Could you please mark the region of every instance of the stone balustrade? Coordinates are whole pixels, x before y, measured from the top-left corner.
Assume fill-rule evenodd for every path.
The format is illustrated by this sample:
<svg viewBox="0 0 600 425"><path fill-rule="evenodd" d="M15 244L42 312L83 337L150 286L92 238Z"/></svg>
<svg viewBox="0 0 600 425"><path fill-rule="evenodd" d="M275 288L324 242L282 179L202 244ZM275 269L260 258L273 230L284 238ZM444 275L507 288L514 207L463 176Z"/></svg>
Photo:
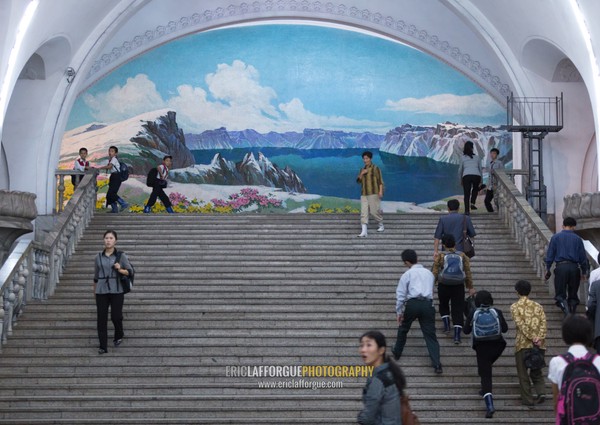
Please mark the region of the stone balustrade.
<svg viewBox="0 0 600 425"><path fill-rule="evenodd" d="M520 246L525 250L526 256L532 264L538 276L542 279L545 272L545 265L544 258L550 240L553 234L543 221L529 204L523 195L517 188L507 173L502 170L496 170L497 184L495 195L498 199L498 209L500 216L509 228Z"/></svg>
<svg viewBox="0 0 600 425"><path fill-rule="evenodd" d="M53 228L41 240L31 241L20 241L12 251L0 269L0 340L4 344L12 332L13 327L28 301L32 299L44 300L53 294L62 272L84 231L94 214L96 202L96 172L85 175L61 214L57 216ZM14 210L2 203L4 209L0 209L4 213L19 213L23 215L36 213L35 204L27 203L29 199L36 199L34 195L23 198L24 204L13 203Z"/></svg>
<svg viewBox="0 0 600 425"><path fill-rule="evenodd" d="M15 241L23 235L33 231L33 226L32 222L37 216L37 210L35 202L36 195L32 193L16 191L12 192L0 190L0 264L2 264L7 257L10 249Z"/></svg>

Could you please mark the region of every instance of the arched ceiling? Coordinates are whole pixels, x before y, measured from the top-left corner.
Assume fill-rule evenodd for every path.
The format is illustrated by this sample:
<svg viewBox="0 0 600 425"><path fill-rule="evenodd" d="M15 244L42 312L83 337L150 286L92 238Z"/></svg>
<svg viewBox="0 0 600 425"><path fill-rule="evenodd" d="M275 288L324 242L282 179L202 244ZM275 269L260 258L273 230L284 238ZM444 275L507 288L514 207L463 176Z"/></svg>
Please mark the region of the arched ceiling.
<svg viewBox="0 0 600 425"><path fill-rule="evenodd" d="M347 28L382 35L415 47L435 57L462 72L503 103L511 90L510 77L485 40L443 1L434 0L406 1L399 8L399 3L386 1L367 2L363 1L335 2L284 0L259 0L252 2L232 3L214 0L200 3L192 0L182 0L177 2L148 1L119 28L110 39L106 41L102 50L88 66L85 81L79 84L81 90L124 62L156 46L191 33L238 25L258 24L268 22L302 22L314 24L340 25Z"/></svg>

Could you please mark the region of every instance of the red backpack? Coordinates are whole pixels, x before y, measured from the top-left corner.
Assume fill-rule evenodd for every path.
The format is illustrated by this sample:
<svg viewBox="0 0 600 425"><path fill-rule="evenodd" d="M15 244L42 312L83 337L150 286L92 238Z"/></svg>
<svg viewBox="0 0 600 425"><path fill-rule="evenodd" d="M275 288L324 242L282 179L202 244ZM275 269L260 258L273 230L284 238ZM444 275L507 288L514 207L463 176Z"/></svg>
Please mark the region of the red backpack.
<svg viewBox="0 0 600 425"><path fill-rule="evenodd" d="M597 355L588 352L583 358L576 358L570 353L560 356L567 362L567 366L564 371L560 393L558 399L556 425L594 425L600 423L600 374L593 362Z"/></svg>

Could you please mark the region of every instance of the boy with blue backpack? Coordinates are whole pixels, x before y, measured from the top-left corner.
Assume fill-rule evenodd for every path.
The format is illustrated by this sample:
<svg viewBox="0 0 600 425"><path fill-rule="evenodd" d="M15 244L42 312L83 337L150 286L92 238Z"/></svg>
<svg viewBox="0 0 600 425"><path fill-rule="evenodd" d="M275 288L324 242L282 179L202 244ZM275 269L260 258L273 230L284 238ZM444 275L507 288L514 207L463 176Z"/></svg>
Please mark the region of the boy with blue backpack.
<svg viewBox="0 0 600 425"><path fill-rule="evenodd" d="M442 318L444 329L444 333L450 333L450 316L451 314L454 331L453 339L455 344L460 344L461 340L461 334L464 323L465 293L465 287L469 290L469 294L472 295L476 292L474 291L469 258L462 252L455 250L455 237L449 233L442 236L442 242L444 250L436 255L433 266L432 271L437 283L439 302L439 312Z"/></svg>
<svg viewBox="0 0 600 425"><path fill-rule="evenodd" d="M506 342L501 334L508 332L508 326L501 310L493 307L493 300L492 295L487 291L481 290L476 293L474 300L476 308L467 319L463 329L466 334L472 334L472 347L476 352L478 372L481 382L480 394L484 399L486 406L486 418L492 418L495 411L492 392L492 368L494 363L500 356L503 352L506 346Z"/></svg>

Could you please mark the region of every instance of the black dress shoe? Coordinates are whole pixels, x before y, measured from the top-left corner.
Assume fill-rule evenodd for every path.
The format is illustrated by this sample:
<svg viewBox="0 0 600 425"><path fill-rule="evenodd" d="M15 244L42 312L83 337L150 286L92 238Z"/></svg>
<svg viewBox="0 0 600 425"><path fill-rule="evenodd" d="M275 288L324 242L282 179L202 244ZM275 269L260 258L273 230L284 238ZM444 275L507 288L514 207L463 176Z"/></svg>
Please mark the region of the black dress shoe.
<svg viewBox="0 0 600 425"><path fill-rule="evenodd" d="M99 348L98 350L98 354L103 354L107 353L107 350L102 348Z"/></svg>
<svg viewBox="0 0 600 425"><path fill-rule="evenodd" d="M434 372L437 374L441 374L443 373L442 366L441 364L434 367Z"/></svg>

